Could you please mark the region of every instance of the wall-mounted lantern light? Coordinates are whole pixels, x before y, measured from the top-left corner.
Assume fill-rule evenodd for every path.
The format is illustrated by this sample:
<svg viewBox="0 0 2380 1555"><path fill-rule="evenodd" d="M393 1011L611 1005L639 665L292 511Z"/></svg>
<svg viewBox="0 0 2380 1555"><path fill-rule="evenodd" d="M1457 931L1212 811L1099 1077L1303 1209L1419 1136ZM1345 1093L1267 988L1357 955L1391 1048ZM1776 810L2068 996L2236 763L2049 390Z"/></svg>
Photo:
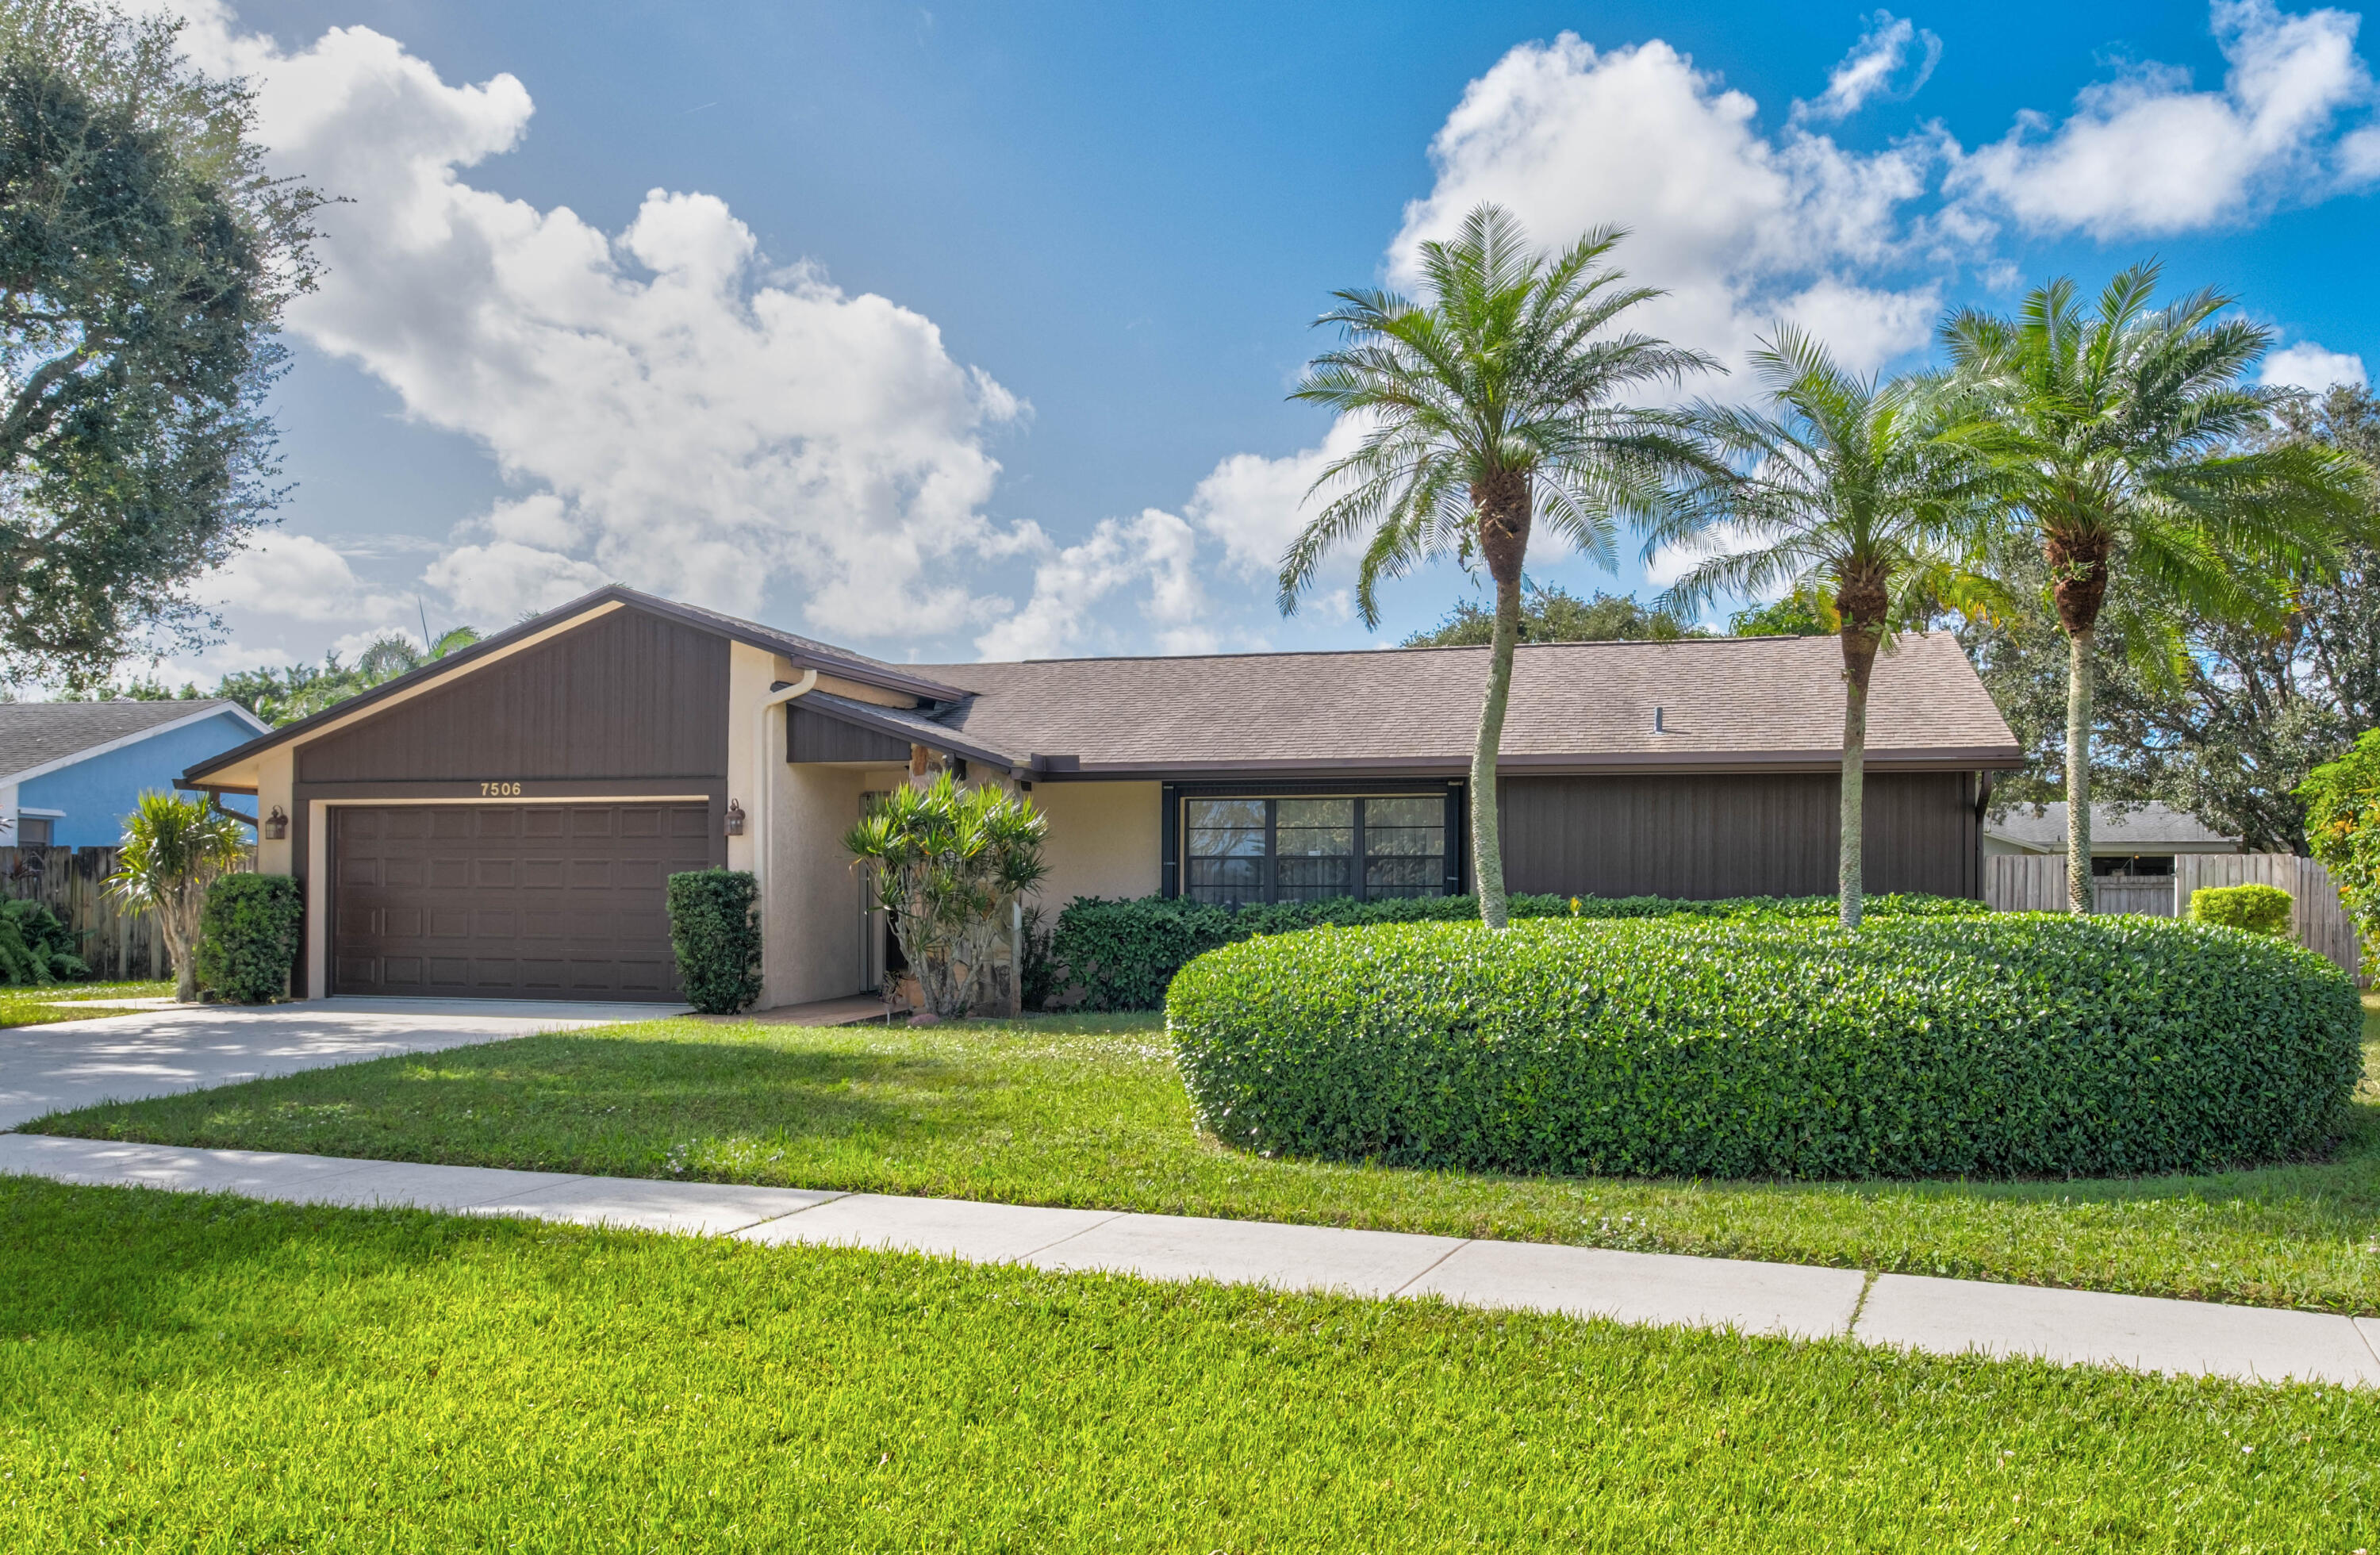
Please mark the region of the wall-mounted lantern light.
<svg viewBox="0 0 2380 1555"><path fill-rule="evenodd" d="M280 806L276 805L266 818L263 826L264 836L269 840L286 840L289 822L285 810Z"/></svg>
<svg viewBox="0 0 2380 1555"><path fill-rule="evenodd" d="M746 813L739 800L731 798L725 813L725 833L732 836L744 834L745 830Z"/></svg>

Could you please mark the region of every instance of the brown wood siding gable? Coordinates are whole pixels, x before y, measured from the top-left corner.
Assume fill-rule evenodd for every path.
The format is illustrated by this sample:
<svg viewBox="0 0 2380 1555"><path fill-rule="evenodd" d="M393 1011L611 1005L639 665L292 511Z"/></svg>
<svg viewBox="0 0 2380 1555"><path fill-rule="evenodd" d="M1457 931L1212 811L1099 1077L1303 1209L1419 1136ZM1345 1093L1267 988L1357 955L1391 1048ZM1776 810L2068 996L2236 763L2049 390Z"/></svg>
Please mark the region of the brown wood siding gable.
<svg viewBox="0 0 2380 1555"><path fill-rule="evenodd" d="M1511 891L1608 896L1651 895L1700 900L1753 895L1825 895L1834 893L1839 832L1838 778L1828 773L1507 778L1500 784L1507 885ZM1966 898L1979 895L1978 837L1971 773L1870 773L1865 780L1865 882L1870 893L1917 892Z"/></svg>
<svg viewBox="0 0 2380 1555"><path fill-rule="evenodd" d="M791 704L787 739L789 762L880 762L906 764L911 757L909 741L804 707L798 699Z"/></svg>
<svg viewBox="0 0 2380 1555"><path fill-rule="evenodd" d="M726 638L665 617L625 608L380 711L348 728L304 745L297 754L300 784L513 780L724 779L726 765L730 643Z"/></svg>

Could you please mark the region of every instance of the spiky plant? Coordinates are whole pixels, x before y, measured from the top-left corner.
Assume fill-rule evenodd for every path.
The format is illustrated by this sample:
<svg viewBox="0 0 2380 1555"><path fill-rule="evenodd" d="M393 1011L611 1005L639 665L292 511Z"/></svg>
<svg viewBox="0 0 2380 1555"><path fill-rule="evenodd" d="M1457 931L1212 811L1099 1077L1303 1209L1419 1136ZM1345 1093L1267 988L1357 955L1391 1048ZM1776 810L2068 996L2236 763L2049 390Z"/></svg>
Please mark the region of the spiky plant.
<svg viewBox="0 0 2380 1555"><path fill-rule="evenodd" d="M135 914L155 916L174 966L177 1000L188 1002L198 997L194 952L208 886L219 876L239 867L247 840L243 826L204 799L151 791L140 796L134 810L124 818L117 869L104 882L110 893Z"/></svg>

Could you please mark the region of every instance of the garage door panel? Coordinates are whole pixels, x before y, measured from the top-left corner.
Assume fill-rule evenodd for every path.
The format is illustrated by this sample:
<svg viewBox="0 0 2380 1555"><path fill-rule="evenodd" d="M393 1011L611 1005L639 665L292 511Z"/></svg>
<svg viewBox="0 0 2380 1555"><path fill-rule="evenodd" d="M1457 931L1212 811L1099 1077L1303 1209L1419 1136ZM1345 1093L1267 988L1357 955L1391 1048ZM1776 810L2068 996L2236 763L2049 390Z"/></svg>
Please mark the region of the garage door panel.
<svg viewBox="0 0 2380 1555"><path fill-rule="evenodd" d="M342 807L334 811L333 992L400 992L424 995L553 997L568 994L654 1000L677 998L675 966L669 952L665 893L668 874L710 867L710 809L708 804Z"/></svg>

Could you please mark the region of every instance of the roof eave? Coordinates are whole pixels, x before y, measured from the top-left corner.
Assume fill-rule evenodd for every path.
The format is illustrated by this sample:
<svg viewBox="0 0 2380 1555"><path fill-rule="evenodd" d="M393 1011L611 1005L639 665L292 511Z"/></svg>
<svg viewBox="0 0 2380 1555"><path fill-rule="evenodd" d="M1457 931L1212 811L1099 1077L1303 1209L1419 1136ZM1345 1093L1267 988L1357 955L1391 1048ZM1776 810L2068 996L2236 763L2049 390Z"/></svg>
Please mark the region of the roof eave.
<svg viewBox="0 0 2380 1555"><path fill-rule="evenodd" d="M1050 766L1050 757L1033 758L1034 775L1056 780L1184 779L1222 780L1232 776L1322 778L1338 775L1442 779L1468 775L1468 758L1269 759L1112 762L1082 761L1061 768ZM1503 755L1498 760L1499 772L1537 775L1621 775L1673 772L1752 773L1782 771L1816 772L1839 771L1841 758L1837 750L1780 750L1773 751L1628 752ZM1878 772L2010 771L2023 765L2021 751L2012 747L1871 748L1864 763L1864 770Z"/></svg>

